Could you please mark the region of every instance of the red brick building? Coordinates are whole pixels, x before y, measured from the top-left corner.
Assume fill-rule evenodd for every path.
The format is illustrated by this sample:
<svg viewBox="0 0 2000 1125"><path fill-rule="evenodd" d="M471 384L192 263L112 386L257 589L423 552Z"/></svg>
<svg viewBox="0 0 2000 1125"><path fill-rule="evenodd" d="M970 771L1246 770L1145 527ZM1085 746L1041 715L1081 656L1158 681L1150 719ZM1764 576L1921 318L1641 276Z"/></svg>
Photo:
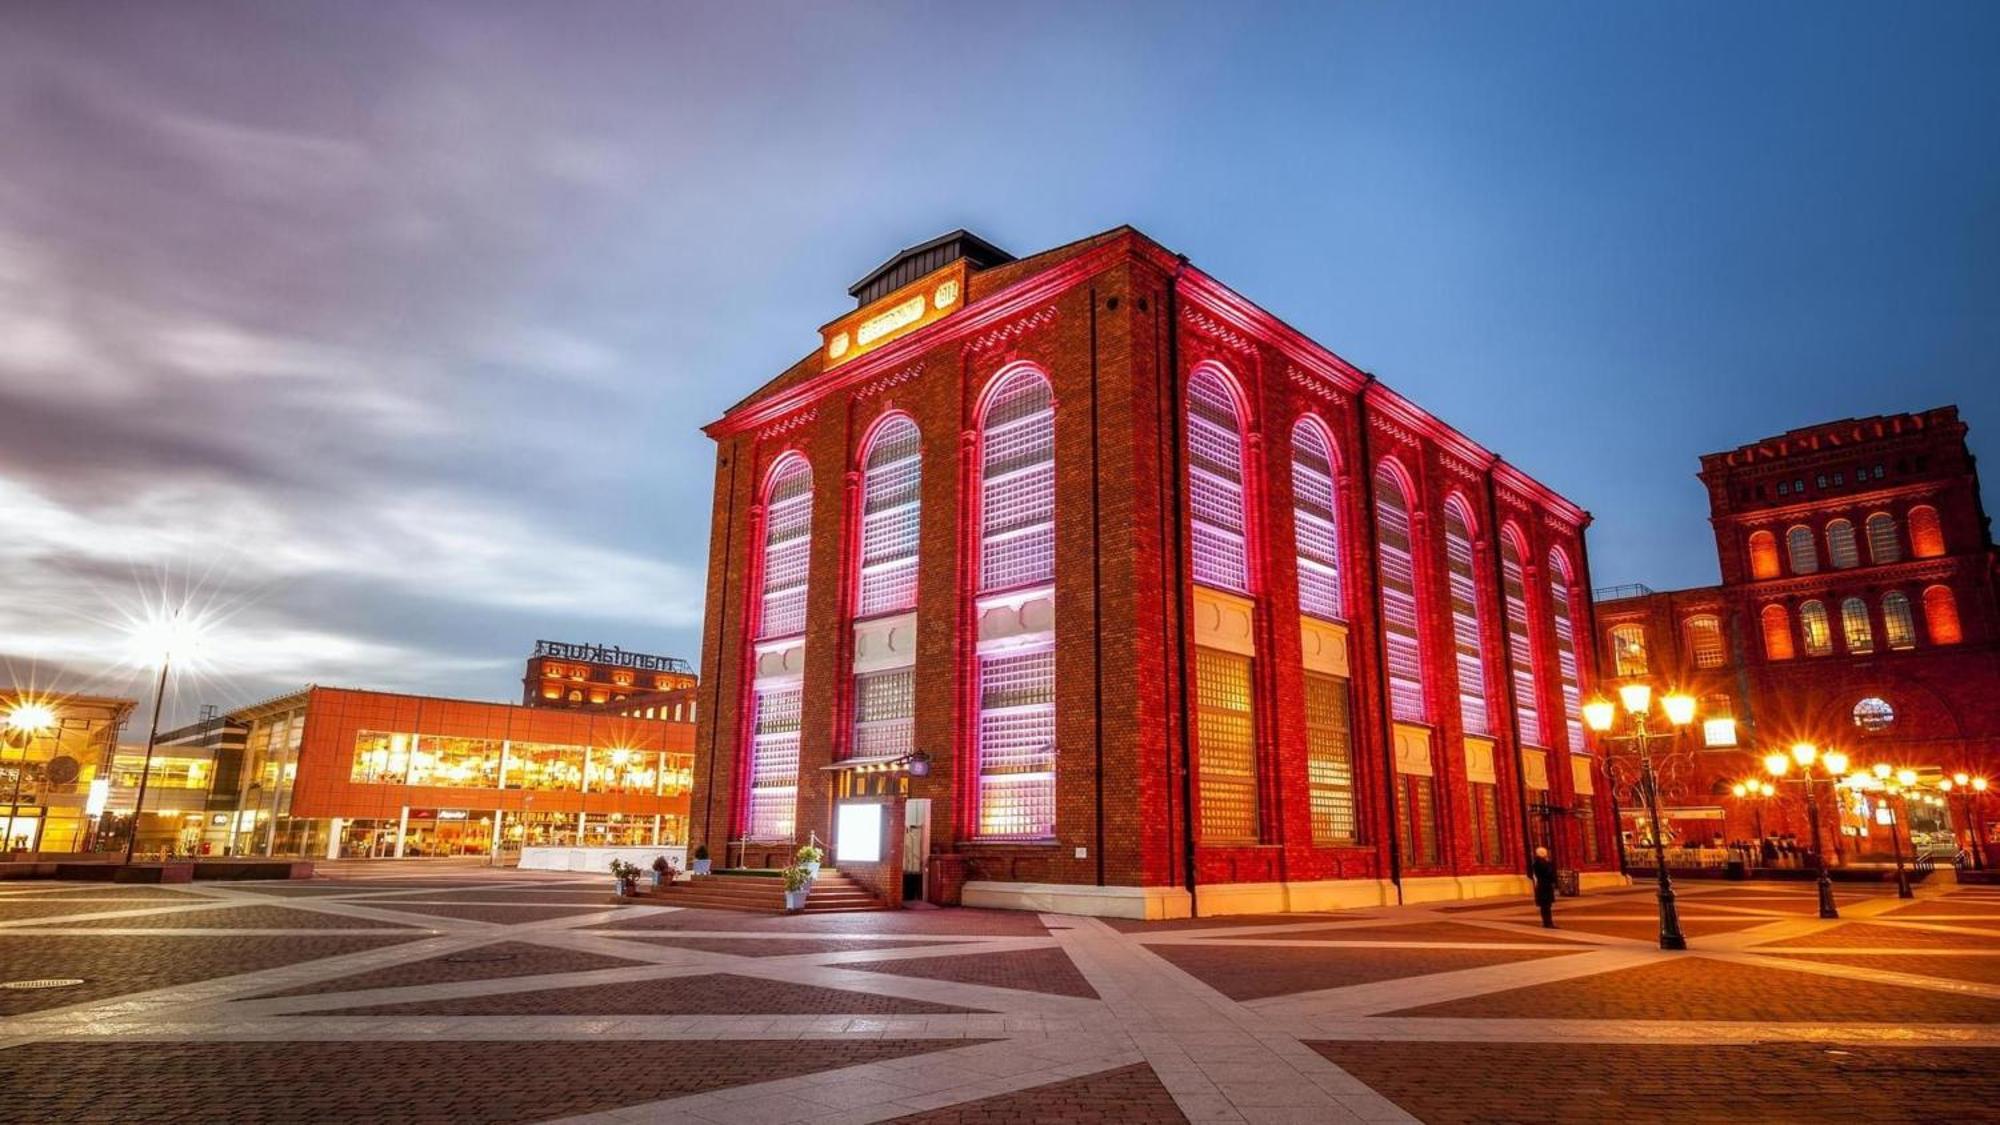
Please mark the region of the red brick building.
<svg viewBox="0 0 2000 1125"><path fill-rule="evenodd" d="M689 691L696 686L694 670L680 658L628 651L612 646L538 640L524 670L522 704L528 706L549 708L626 710L619 705L636 696Z"/></svg>
<svg viewBox="0 0 2000 1125"><path fill-rule="evenodd" d="M1880 761L1917 770L1930 784L1960 771L2000 778L2000 612L1995 596L1996 556L1974 466L1955 407L1819 424L1702 457L1700 479L1708 489L1721 578L1718 586L1661 593L1638 587L1598 592L1601 673L1613 683L1635 678L1686 688L1702 699L1705 715L1734 717L1690 739L1678 771L1665 788L1668 837L1682 841L1755 838L1757 828L1808 837L1801 801L1734 798L1733 783L1762 776L1761 756L1801 740L1845 751L1858 768ZM1842 795L1841 851L1871 856L1890 847L1870 804L1880 794L1866 788ZM1944 808L1913 808L1909 827L1917 834L1947 831Z"/></svg>
<svg viewBox="0 0 2000 1125"><path fill-rule="evenodd" d="M1577 714L1592 669L1584 511L1134 230L1122 228L1021 260L961 231L902 252L852 288L858 308L823 327L821 346L707 427L718 448L691 832L722 864L773 865L809 836L835 842L835 863L882 890L978 904L1159 917L1445 898L1520 889L1530 840L1550 839L1565 864L1616 880L1612 813Z"/></svg>

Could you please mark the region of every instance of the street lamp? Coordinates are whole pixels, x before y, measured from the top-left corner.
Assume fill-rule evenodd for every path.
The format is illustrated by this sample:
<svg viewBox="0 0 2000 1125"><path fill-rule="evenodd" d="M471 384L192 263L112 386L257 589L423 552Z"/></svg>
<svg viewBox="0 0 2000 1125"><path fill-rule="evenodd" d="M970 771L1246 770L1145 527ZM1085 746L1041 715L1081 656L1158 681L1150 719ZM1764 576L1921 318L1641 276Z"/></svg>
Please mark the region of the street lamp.
<svg viewBox="0 0 2000 1125"><path fill-rule="evenodd" d="M1888 814L1893 853L1895 858L1898 898L1914 898L1906 873L1897 825L1898 817L1891 801L1884 801L1884 811ZM1888 797L1893 798L1901 793L1903 787L1897 778L1892 778L1893 768L1886 763L1876 763L1871 770L1881 782ZM1898 776L1908 776L1913 782L1915 778L1914 771L1905 770ZM1904 802L1904 809L1907 814L1907 797Z"/></svg>
<svg viewBox="0 0 2000 1125"><path fill-rule="evenodd" d="M1756 836L1761 847L1764 836L1764 827L1762 817L1764 801L1774 795L1775 789L1771 783L1757 779L1737 783L1732 786L1732 795L1740 800L1751 800L1755 802L1752 806Z"/></svg>
<svg viewBox="0 0 2000 1125"><path fill-rule="evenodd" d="M1582 708L1586 721L1602 742L1631 744L1640 758L1643 788L1651 821L1651 833L1656 863L1660 949L1683 950L1687 947L1679 922L1665 855L1652 750L1654 742L1674 739L1695 719L1695 698L1681 693L1671 693L1661 698L1662 709L1671 729L1663 733L1650 730L1648 723L1652 700L1650 685L1642 682L1620 685L1618 695L1633 725L1629 734L1610 735L1617 711L1608 699L1594 699Z"/></svg>
<svg viewBox="0 0 2000 1125"><path fill-rule="evenodd" d="M201 639L199 626L191 617L177 611L170 615L158 615L140 623L130 638L133 650L142 661L158 663L155 700L138 789L128 833L124 862L128 865L132 863L156 743L170 667L175 658L191 658L197 653Z"/></svg>
<svg viewBox="0 0 2000 1125"><path fill-rule="evenodd" d="M43 736L57 724L54 710L43 703L28 701L16 704L7 715L4 725L4 740L8 746L19 746L20 754L15 771L14 783L4 843L11 844L19 808L21 788L34 738Z"/></svg>
<svg viewBox="0 0 2000 1125"><path fill-rule="evenodd" d="M1968 850L1968 859L1974 869L1984 870L1985 865L1974 808L1974 779L1966 772L1960 771L1938 783L1947 799L1955 792L1960 799L1960 804L1965 814L1965 825L1970 843ZM1979 778L1979 791L1983 793L1985 778Z"/></svg>
<svg viewBox="0 0 2000 1125"><path fill-rule="evenodd" d="M1844 753L1833 749L1823 753L1813 743L1801 741L1792 746L1789 754L1774 752L1765 758L1766 770L1777 780L1784 780L1791 764L1796 761L1800 768L1800 781L1804 786L1808 816L1817 868L1818 912L1821 919L1835 919L1839 917L1834 898L1820 830L1820 821L1814 784L1813 766L1818 765L1827 773L1829 784L1847 771L1848 759Z"/></svg>

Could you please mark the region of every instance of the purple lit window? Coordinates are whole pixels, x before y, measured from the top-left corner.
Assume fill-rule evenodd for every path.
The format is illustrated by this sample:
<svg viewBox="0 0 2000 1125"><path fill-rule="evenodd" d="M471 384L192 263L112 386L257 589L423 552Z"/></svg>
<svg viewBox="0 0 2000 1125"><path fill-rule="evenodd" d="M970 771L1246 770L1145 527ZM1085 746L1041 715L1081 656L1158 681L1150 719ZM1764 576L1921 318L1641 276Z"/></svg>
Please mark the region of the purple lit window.
<svg viewBox="0 0 2000 1125"><path fill-rule="evenodd" d="M1526 578L1519 545L1514 534L1503 534L1501 541L1501 555L1510 651L1510 667L1514 686L1521 738L1528 743L1546 747L1549 743L1549 732L1541 720L1534 649L1529 627Z"/></svg>
<svg viewBox="0 0 2000 1125"><path fill-rule="evenodd" d="M899 756L913 751L914 689L914 669L903 669L861 674L854 677L855 706L852 756L866 758Z"/></svg>
<svg viewBox="0 0 2000 1125"><path fill-rule="evenodd" d="M748 818L745 833L746 839L790 841L794 833L801 708L801 688L795 683L782 687L765 687L754 690Z"/></svg>
<svg viewBox="0 0 2000 1125"><path fill-rule="evenodd" d="M1292 473L1300 606L1302 613L1324 619L1345 621L1339 572L1339 542L1332 451L1322 426L1309 419L1301 419L1292 430Z"/></svg>
<svg viewBox="0 0 2000 1125"><path fill-rule="evenodd" d="M812 484L811 471L803 457L788 454L773 467L766 490L764 540L762 552L763 571L758 638L790 637L804 632L810 547Z"/></svg>
<svg viewBox="0 0 2000 1125"><path fill-rule="evenodd" d="M1054 650L1049 647L981 655L979 662L980 717L978 733L979 835L984 838L1036 839L1053 836L1055 817L1055 765Z"/></svg>
<svg viewBox="0 0 2000 1125"><path fill-rule="evenodd" d="M1479 620L1473 549L1469 526L1461 501L1454 496L1446 503L1444 525L1461 717L1464 733L1482 735L1490 734L1486 702L1482 650L1482 633Z"/></svg>
<svg viewBox="0 0 2000 1125"><path fill-rule="evenodd" d="M980 590L993 592L1052 582L1054 557L1054 438L1053 395L1047 379L1038 371L1023 366L1006 375L989 399L982 425Z"/></svg>
<svg viewBox="0 0 2000 1125"><path fill-rule="evenodd" d="M1242 441L1240 423L1232 394L1220 375L1206 368L1197 371L1188 384L1187 422L1194 580L1199 584L1240 593L1249 592L1244 512Z"/></svg>
<svg viewBox="0 0 2000 1125"><path fill-rule="evenodd" d="M1584 731L1581 717L1579 666L1573 627L1567 563L1559 551L1552 549L1548 558L1551 603L1563 712L1568 739L1567 749L1574 753L1585 753Z"/></svg>
<svg viewBox="0 0 2000 1125"><path fill-rule="evenodd" d="M864 617L907 610L916 604L920 511L921 452L919 430L908 417L899 415L884 421L871 439L864 463L860 574L856 614Z"/></svg>
<svg viewBox="0 0 2000 1125"><path fill-rule="evenodd" d="M1427 722L1422 649L1418 628L1418 615L1410 515L1403 486L1397 474L1385 464L1376 473L1376 511L1378 530L1382 625L1387 653L1392 715L1398 720Z"/></svg>

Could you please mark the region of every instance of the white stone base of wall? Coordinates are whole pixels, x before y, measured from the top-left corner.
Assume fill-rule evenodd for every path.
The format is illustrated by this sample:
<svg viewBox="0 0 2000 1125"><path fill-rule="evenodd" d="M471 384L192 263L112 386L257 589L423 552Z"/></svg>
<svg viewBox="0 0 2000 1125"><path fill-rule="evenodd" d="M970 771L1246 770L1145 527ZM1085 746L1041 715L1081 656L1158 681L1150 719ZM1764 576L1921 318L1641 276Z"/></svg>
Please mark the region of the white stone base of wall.
<svg viewBox="0 0 2000 1125"><path fill-rule="evenodd" d="M686 848L682 846L614 846L588 847L530 846L521 850L518 869L531 870L586 872L610 877L609 865L614 858L637 864L642 870L642 879L650 880L652 861L664 854L677 869L686 870Z"/></svg>
<svg viewBox="0 0 2000 1125"><path fill-rule="evenodd" d="M1184 888L1079 885L973 881L964 886L962 902L964 906L1151 920L1190 918L1190 898ZM1204 884L1197 889L1202 917L1241 914L1313 912L1394 905L1398 902L1396 885L1388 880L1353 879L1320 881ZM1482 874L1404 879L1401 900L1405 904L1529 894L1532 886L1525 875ZM1582 877L1583 888L1624 885L1628 881L1615 873L1587 872Z"/></svg>
<svg viewBox="0 0 2000 1125"><path fill-rule="evenodd" d="M1580 889L1585 891L1610 887L1624 887L1632 885L1632 879L1627 875L1617 872L1581 872L1580 877Z"/></svg>

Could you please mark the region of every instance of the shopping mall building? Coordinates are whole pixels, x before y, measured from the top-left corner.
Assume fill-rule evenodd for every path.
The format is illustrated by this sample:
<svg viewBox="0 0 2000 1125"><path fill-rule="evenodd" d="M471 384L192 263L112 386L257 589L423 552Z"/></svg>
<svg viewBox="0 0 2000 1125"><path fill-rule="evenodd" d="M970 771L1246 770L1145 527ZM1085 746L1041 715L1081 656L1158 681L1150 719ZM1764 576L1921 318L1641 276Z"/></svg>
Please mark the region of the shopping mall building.
<svg viewBox="0 0 2000 1125"><path fill-rule="evenodd" d="M0 807L0 851L72 852L90 849L100 841L102 815L112 800L135 784L137 759L119 748L119 736L137 704L131 699L0 687Z"/></svg>
<svg viewBox="0 0 2000 1125"><path fill-rule="evenodd" d="M964 231L901 252L852 287L856 308L821 328L819 347L706 428L718 445L691 832L725 863L768 867L809 837L834 842L836 864L887 896L1140 917L1309 909L1521 891L1530 848L1545 841L1588 882L1618 880L1614 814L1578 709L1593 675L1585 512L1388 387L1129 227L1019 260Z"/></svg>

